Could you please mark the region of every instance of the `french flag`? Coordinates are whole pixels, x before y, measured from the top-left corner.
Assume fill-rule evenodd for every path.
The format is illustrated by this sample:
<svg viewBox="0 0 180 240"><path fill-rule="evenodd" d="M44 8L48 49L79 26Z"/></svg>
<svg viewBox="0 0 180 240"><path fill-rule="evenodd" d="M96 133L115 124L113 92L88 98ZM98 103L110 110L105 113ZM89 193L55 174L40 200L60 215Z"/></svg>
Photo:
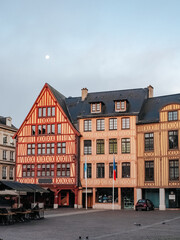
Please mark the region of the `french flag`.
<svg viewBox="0 0 180 240"><path fill-rule="evenodd" d="M116 170L115 157L113 159L113 172L114 180L116 180Z"/></svg>

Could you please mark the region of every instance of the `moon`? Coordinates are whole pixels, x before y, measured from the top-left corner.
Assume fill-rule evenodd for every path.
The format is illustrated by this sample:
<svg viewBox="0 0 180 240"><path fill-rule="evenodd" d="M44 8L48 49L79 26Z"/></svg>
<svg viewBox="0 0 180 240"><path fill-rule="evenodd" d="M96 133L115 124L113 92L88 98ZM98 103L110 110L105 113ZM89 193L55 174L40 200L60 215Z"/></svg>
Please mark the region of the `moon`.
<svg viewBox="0 0 180 240"><path fill-rule="evenodd" d="M47 60L51 57L48 55L46 55L45 58Z"/></svg>

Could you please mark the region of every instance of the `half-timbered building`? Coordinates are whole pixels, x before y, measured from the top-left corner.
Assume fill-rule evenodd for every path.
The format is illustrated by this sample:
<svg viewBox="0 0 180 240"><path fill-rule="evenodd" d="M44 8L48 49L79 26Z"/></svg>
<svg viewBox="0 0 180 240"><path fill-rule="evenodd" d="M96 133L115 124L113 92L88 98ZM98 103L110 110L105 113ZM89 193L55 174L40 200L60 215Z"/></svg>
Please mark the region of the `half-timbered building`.
<svg viewBox="0 0 180 240"><path fill-rule="evenodd" d="M179 139L180 133L180 94L149 98L145 101L139 117L139 121L137 127L137 155L138 163L137 167L138 177L138 183L137 198L148 198L153 201L154 205L161 210L168 208L180 208L180 166L179 168L180 160L180 143Z"/></svg>
<svg viewBox="0 0 180 240"><path fill-rule="evenodd" d="M59 206L77 206L78 200L78 141L79 133L73 124L66 103L65 97L60 93L49 85L46 83L23 123L15 135L16 141L16 181L23 183L33 183L38 184L50 190L53 194L53 202L55 209Z"/></svg>

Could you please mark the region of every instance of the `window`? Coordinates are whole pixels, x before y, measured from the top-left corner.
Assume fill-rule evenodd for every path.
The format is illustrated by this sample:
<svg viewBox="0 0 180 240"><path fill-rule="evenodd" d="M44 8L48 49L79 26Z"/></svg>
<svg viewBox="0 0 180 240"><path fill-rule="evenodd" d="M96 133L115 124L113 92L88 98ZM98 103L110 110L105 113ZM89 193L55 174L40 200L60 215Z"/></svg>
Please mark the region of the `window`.
<svg viewBox="0 0 180 240"><path fill-rule="evenodd" d="M55 125L53 124L50 125L49 123L47 126L47 134L55 134Z"/></svg>
<svg viewBox="0 0 180 240"><path fill-rule="evenodd" d="M91 153L91 140L84 140L84 155L90 155Z"/></svg>
<svg viewBox="0 0 180 240"><path fill-rule="evenodd" d="M47 163L49 164L38 164L37 167L37 177L53 177L54 175L54 164L53 164Z"/></svg>
<svg viewBox="0 0 180 240"><path fill-rule="evenodd" d="M91 125L91 120L84 120L84 131L86 132L91 131L92 123Z"/></svg>
<svg viewBox="0 0 180 240"><path fill-rule="evenodd" d="M169 180L179 180L179 160L169 160Z"/></svg>
<svg viewBox="0 0 180 240"><path fill-rule="evenodd" d="M10 161L13 161L14 159L14 152L12 151L10 151Z"/></svg>
<svg viewBox="0 0 180 240"><path fill-rule="evenodd" d="M117 154L117 139L109 139L109 154Z"/></svg>
<svg viewBox="0 0 180 240"><path fill-rule="evenodd" d="M3 150L3 160L6 160L7 158L7 151L5 150Z"/></svg>
<svg viewBox="0 0 180 240"><path fill-rule="evenodd" d="M33 164L23 164L23 168L22 171L23 177L34 177L35 171L35 165Z"/></svg>
<svg viewBox="0 0 180 240"><path fill-rule="evenodd" d="M2 179L6 179L7 177L7 167L6 166L2 166Z"/></svg>
<svg viewBox="0 0 180 240"><path fill-rule="evenodd" d="M37 154L40 155L45 154L45 143L39 143L38 146L37 150Z"/></svg>
<svg viewBox="0 0 180 240"><path fill-rule="evenodd" d="M97 124L96 128L97 126L97 131L104 131L105 129L105 124L104 119L97 119Z"/></svg>
<svg viewBox="0 0 180 240"><path fill-rule="evenodd" d="M122 129L130 129L130 118L122 118Z"/></svg>
<svg viewBox="0 0 180 240"><path fill-rule="evenodd" d="M70 164L68 163L58 163L57 166L57 177L70 177Z"/></svg>
<svg viewBox="0 0 180 240"><path fill-rule="evenodd" d="M109 163L109 178L113 178L113 163ZM116 173L116 179L117 177L118 172L117 169L117 163L115 163Z"/></svg>
<svg viewBox="0 0 180 240"><path fill-rule="evenodd" d="M105 177L104 164L105 163L97 163L97 178L104 178Z"/></svg>
<svg viewBox="0 0 180 240"><path fill-rule="evenodd" d="M57 144L57 154L65 154L66 152L66 143L64 142L60 142L58 143Z"/></svg>
<svg viewBox="0 0 180 240"><path fill-rule="evenodd" d="M102 139L98 139L96 143L96 153L99 154L104 154L104 140Z"/></svg>
<svg viewBox="0 0 180 240"><path fill-rule="evenodd" d="M7 142L7 136L3 136L3 144L6 144Z"/></svg>
<svg viewBox="0 0 180 240"><path fill-rule="evenodd" d="M57 127L58 134L61 134L61 124L58 124Z"/></svg>
<svg viewBox="0 0 180 240"><path fill-rule="evenodd" d="M146 161L145 164L145 181L154 181L154 161Z"/></svg>
<svg viewBox="0 0 180 240"><path fill-rule="evenodd" d="M126 101L125 100L123 101L115 101L115 111L126 111Z"/></svg>
<svg viewBox="0 0 180 240"><path fill-rule="evenodd" d="M169 136L169 149L178 149L178 131L170 131L168 132Z"/></svg>
<svg viewBox="0 0 180 240"><path fill-rule="evenodd" d="M42 108L38 108L38 117L42 117Z"/></svg>
<svg viewBox="0 0 180 240"><path fill-rule="evenodd" d="M42 116L45 117L46 117L46 107L43 107L42 110Z"/></svg>
<svg viewBox="0 0 180 240"><path fill-rule="evenodd" d="M145 151L150 151L154 150L154 134L152 133L145 133Z"/></svg>
<svg viewBox="0 0 180 240"><path fill-rule="evenodd" d="M92 170L91 163L87 163L87 178L91 178L92 176L92 171L91 173ZM84 172L84 179L85 177L85 170ZM85 165L85 164L84 163L84 165ZM83 169L84 169L84 168L83 167Z"/></svg>
<svg viewBox="0 0 180 240"><path fill-rule="evenodd" d="M35 144L28 144L27 147L27 155L35 155Z"/></svg>
<svg viewBox="0 0 180 240"><path fill-rule="evenodd" d="M91 111L92 113L96 113L101 112L101 103L92 103L91 106Z"/></svg>
<svg viewBox="0 0 180 240"><path fill-rule="evenodd" d="M130 178L130 163L128 162L123 162L122 165L122 178Z"/></svg>
<svg viewBox="0 0 180 240"><path fill-rule="evenodd" d="M13 145L14 145L14 141L12 136L10 136L10 144Z"/></svg>
<svg viewBox="0 0 180 240"><path fill-rule="evenodd" d="M13 180L14 174L14 169L15 168L11 167L9 169L9 179L12 180Z"/></svg>
<svg viewBox="0 0 180 240"><path fill-rule="evenodd" d="M112 118L110 119L109 120L109 130L117 130L117 118Z"/></svg>
<svg viewBox="0 0 180 240"><path fill-rule="evenodd" d="M169 112L168 113L168 121L173 121L178 120L178 112L176 111L171 111Z"/></svg>
<svg viewBox="0 0 180 240"><path fill-rule="evenodd" d="M130 139L128 138L123 138L122 141L122 145L121 143L122 147L122 154L125 154L130 153Z"/></svg>
<svg viewBox="0 0 180 240"><path fill-rule="evenodd" d="M46 152L48 155L53 154L54 154L54 143L47 143L46 146Z"/></svg>
<svg viewBox="0 0 180 240"><path fill-rule="evenodd" d="M41 108L42 107L38 108L38 117L50 117L55 116L55 107L43 107Z"/></svg>
<svg viewBox="0 0 180 240"><path fill-rule="evenodd" d="M34 135L35 135L35 126L33 125L32 127L31 134Z"/></svg>

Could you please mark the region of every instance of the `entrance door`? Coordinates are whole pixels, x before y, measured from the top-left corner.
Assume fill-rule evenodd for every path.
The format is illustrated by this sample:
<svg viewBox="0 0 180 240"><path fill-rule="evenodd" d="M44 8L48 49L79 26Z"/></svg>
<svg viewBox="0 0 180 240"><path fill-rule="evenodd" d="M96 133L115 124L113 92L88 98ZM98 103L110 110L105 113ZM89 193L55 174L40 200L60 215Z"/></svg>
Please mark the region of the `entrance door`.
<svg viewBox="0 0 180 240"><path fill-rule="evenodd" d="M121 188L121 204L122 208L126 209L130 209L134 208L134 189L132 188Z"/></svg>
<svg viewBox="0 0 180 240"><path fill-rule="evenodd" d="M93 194L91 193L87 193L87 205L88 208L92 208L93 202ZM82 198L83 204L83 208L86 208L86 195L84 192L83 194L83 200Z"/></svg>

